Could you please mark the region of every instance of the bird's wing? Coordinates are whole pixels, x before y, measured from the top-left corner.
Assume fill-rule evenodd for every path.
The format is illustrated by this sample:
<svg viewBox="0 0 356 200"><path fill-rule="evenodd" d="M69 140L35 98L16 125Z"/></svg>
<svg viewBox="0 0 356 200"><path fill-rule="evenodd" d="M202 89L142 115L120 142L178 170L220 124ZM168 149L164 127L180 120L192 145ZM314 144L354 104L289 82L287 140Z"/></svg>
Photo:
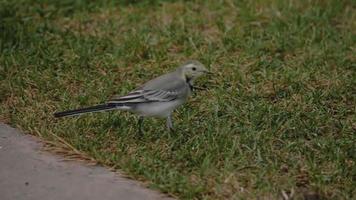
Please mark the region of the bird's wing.
<svg viewBox="0 0 356 200"><path fill-rule="evenodd" d="M175 91L155 90L139 90L141 89L130 92L128 95L119 97L120 96L114 96L108 103L126 104L130 104L154 102L163 102L172 101L178 98L181 91Z"/></svg>
<svg viewBox="0 0 356 200"><path fill-rule="evenodd" d="M131 104L153 102L165 102L170 101L187 96L189 89L189 85L181 78L175 73L170 73L163 75L152 80L143 85L137 89L131 92L125 96L114 96L108 103L127 104Z"/></svg>
<svg viewBox="0 0 356 200"><path fill-rule="evenodd" d="M166 102L175 100L186 96L189 89L187 85L187 84L184 83L184 85L179 86L169 89L138 89L131 92L128 95L124 96L115 96L107 103L126 104L146 103L151 102Z"/></svg>

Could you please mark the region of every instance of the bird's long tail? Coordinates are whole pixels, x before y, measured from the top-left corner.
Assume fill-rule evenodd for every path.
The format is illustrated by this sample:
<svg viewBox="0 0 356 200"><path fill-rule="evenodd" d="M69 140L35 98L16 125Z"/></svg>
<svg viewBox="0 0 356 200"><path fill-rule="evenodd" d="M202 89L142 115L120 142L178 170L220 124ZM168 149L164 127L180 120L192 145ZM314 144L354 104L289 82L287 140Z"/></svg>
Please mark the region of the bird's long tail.
<svg viewBox="0 0 356 200"><path fill-rule="evenodd" d="M101 105L97 105L89 107L78 109L71 110L59 112L54 113L54 117L60 118L58 117L73 116L83 114L85 113L96 112L111 110L112 110L117 108L117 105L113 104L99 104Z"/></svg>

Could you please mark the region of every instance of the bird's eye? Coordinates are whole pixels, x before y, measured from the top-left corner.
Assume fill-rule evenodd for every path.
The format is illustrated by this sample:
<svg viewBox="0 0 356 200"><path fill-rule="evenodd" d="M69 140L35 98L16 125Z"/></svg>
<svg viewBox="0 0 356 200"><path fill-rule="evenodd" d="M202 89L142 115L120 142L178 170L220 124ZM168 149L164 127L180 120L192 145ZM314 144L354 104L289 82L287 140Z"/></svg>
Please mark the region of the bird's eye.
<svg viewBox="0 0 356 200"><path fill-rule="evenodd" d="M193 67L192 70L195 71L196 71L196 67Z"/></svg>

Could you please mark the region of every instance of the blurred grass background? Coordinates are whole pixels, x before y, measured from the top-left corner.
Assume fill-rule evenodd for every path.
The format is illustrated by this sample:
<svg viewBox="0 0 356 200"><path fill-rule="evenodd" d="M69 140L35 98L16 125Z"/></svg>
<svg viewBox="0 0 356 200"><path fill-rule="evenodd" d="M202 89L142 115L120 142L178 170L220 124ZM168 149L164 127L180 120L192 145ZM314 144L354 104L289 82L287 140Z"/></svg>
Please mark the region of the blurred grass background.
<svg viewBox="0 0 356 200"><path fill-rule="evenodd" d="M282 0L237 1L229 0L205 1L174 1L152 0L146 1L32 0L0 0L0 120L45 139L53 148L61 147L60 152L76 158L79 154L94 159L99 163L124 172L137 179L146 181L148 186L184 199L276 199L288 196L297 199L350 199L356 195L356 135L356 101L356 2L352 0L318 0L314 1ZM197 92L186 105L177 110L174 114L176 133L171 135L165 131L164 120L150 119L145 122L145 136L137 139L136 116L122 112L99 113L57 120L52 117L52 112L100 103L115 94L124 94L148 80L173 69L187 59L198 59L217 75L200 80L198 84L208 86L209 90Z"/></svg>

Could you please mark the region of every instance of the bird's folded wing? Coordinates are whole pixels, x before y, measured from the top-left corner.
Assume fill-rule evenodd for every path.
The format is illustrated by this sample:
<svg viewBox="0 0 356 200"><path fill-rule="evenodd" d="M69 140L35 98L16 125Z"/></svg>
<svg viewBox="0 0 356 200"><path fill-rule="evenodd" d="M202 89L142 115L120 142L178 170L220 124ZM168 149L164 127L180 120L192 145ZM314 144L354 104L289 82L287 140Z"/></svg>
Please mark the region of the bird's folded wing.
<svg viewBox="0 0 356 200"><path fill-rule="evenodd" d="M115 96L107 103L127 104L145 103L152 102L163 102L172 101L178 98L183 91L181 90L174 90L170 91L160 90L146 90L141 89L130 92L128 95L119 97L120 96Z"/></svg>

